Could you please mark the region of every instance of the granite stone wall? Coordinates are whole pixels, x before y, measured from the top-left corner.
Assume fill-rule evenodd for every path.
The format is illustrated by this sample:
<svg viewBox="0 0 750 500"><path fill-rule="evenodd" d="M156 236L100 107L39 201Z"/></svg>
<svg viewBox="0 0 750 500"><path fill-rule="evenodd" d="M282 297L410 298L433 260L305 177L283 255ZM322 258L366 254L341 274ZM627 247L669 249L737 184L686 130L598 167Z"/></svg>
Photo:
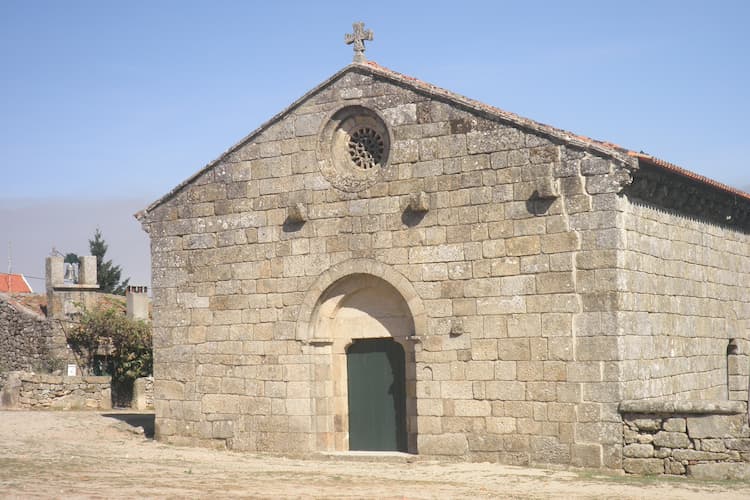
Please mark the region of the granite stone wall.
<svg viewBox="0 0 750 500"><path fill-rule="evenodd" d="M725 401L680 401L667 402L625 401L620 406L623 416L623 470L628 473L643 475L687 475L701 479L733 479L750 480L750 429L748 423L747 407L745 403Z"/></svg>
<svg viewBox="0 0 750 500"><path fill-rule="evenodd" d="M624 399L729 399L747 401L750 341L750 238L748 234L634 200L623 214L622 268L619 273L620 299L616 313L622 334L623 359L620 365Z"/></svg>
<svg viewBox="0 0 750 500"><path fill-rule="evenodd" d="M331 436L346 425L345 415L331 415L333 346L311 340L318 286L326 272L374 275L391 283L408 281L415 295L406 297L417 325L410 357L416 380L406 405L413 407L414 452L516 463L555 463L620 468L619 372L616 367L620 346L607 316L615 303L621 180L627 176L624 164L499 121L356 69L306 99L149 212L144 221L152 246L157 437L168 441L227 446L237 449L305 452L338 448ZM335 111L353 104L373 109L391 133L389 164L378 181L359 191L332 188L347 182L320 169L327 159L318 134ZM414 196L421 196L427 212L408 209ZM298 209L290 221L290 206L305 206L304 222Z"/></svg>
<svg viewBox="0 0 750 500"><path fill-rule="evenodd" d="M570 136L563 137L523 120L517 121L412 87L408 80L394 81L361 66L344 73L279 116L143 214L142 221L151 238L154 309L155 408L157 438L170 442L289 453L347 450L345 345L356 334L343 334L340 325L356 316L359 325L379 316L374 303L405 304L408 318L397 322L414 330L379 322L406 351L409 452L520 464L554 463L622 469L622 418L617 405L624 399L668 397L726 397L731 377L747 376L738 357L736 374L728 371L727 347L732 334L744 342L748 327L748 237L636 205L621 193L638 161L605 153ZM371 124L388 149L386 167L352 173L341 165L335 126L343 115ZM356 282L381 283L367 292L372 301L357 300ZM733 396L742 397L737 378Z"/></svg>

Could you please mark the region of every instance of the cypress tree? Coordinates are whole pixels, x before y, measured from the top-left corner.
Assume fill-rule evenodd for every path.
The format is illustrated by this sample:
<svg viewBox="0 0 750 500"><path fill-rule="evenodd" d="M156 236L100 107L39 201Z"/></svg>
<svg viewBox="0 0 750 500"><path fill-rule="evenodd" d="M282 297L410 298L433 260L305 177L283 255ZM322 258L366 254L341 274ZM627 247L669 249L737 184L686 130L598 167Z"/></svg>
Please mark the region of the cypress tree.
<svg viewBox="0 0 750 500"><path fill-rule="evenodd" d="M102 236L100 229L97 228L93 239L89 241L90 254L97 257L97 281L102 292L120 295L124 295L130 278L120 281L122 271L120 266L114 265L111 260L104 260L108 246Z"/></svg>

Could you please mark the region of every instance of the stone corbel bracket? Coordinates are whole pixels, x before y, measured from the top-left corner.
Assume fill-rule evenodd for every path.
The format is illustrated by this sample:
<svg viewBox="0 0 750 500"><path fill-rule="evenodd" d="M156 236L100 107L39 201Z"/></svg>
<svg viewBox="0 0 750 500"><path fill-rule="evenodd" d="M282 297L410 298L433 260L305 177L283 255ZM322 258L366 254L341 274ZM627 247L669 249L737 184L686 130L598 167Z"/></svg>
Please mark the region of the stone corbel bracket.
<svg viewBox="0 0 750 500"><path fill-rule="evenodd" d="M558 184L555 178L548 177L541 177L536 180L534 193L536 199L555 199L560 196Z"/></svg>
<svg viewBox="0 0 750 500"><path fill-rule="evenodd" d="M449 333L450 337L457 337L463 335L465 332L464 326L462 320L457 318L452 320Z"/></svg>
<svg viewBox="0 0 750 500"><path fill-rule="evenodd" d="M287 221L291 223L300 224L305 223L308 219L308 214L306 206L302 203L295 203L287 207Z"/></svg>
<svg viewBox="0 0 750 500"><path fill-rule="evenodd" d="M424 191L420 191L416 193L412 193L409 197L409 201L407 206L408 210L414 213L425 213L429 211L430 207L429 197Z"/></svg>

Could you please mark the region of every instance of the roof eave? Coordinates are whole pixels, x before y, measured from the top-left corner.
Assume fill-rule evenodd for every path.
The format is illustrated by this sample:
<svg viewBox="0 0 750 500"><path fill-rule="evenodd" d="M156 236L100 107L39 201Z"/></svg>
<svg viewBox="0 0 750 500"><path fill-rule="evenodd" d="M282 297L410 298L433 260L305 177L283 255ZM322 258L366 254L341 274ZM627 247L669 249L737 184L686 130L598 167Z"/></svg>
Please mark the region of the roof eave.
<svg viewBox="0 0 750 500"><path fill-rule="evenodd" d="M631 151L628 154L643 163L672 173L690 180L733 196L741 198L750 202L750 194L743 191L698 174L661 159L652 156L645 153L639 153Z"/></svg>

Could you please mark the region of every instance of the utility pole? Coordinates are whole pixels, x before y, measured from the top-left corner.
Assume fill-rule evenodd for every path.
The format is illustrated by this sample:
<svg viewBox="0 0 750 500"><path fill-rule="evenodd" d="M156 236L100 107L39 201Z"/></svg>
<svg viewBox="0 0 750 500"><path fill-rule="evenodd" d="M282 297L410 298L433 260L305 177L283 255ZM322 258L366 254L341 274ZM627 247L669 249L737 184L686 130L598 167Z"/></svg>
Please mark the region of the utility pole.
<svg viewBox="0 0 750 500"><path fill-rule="evenodd" d="M8 244L8 290L9 294L12 293L12 276L11 278L12 270L12 243L9 239Z"/></svg>

